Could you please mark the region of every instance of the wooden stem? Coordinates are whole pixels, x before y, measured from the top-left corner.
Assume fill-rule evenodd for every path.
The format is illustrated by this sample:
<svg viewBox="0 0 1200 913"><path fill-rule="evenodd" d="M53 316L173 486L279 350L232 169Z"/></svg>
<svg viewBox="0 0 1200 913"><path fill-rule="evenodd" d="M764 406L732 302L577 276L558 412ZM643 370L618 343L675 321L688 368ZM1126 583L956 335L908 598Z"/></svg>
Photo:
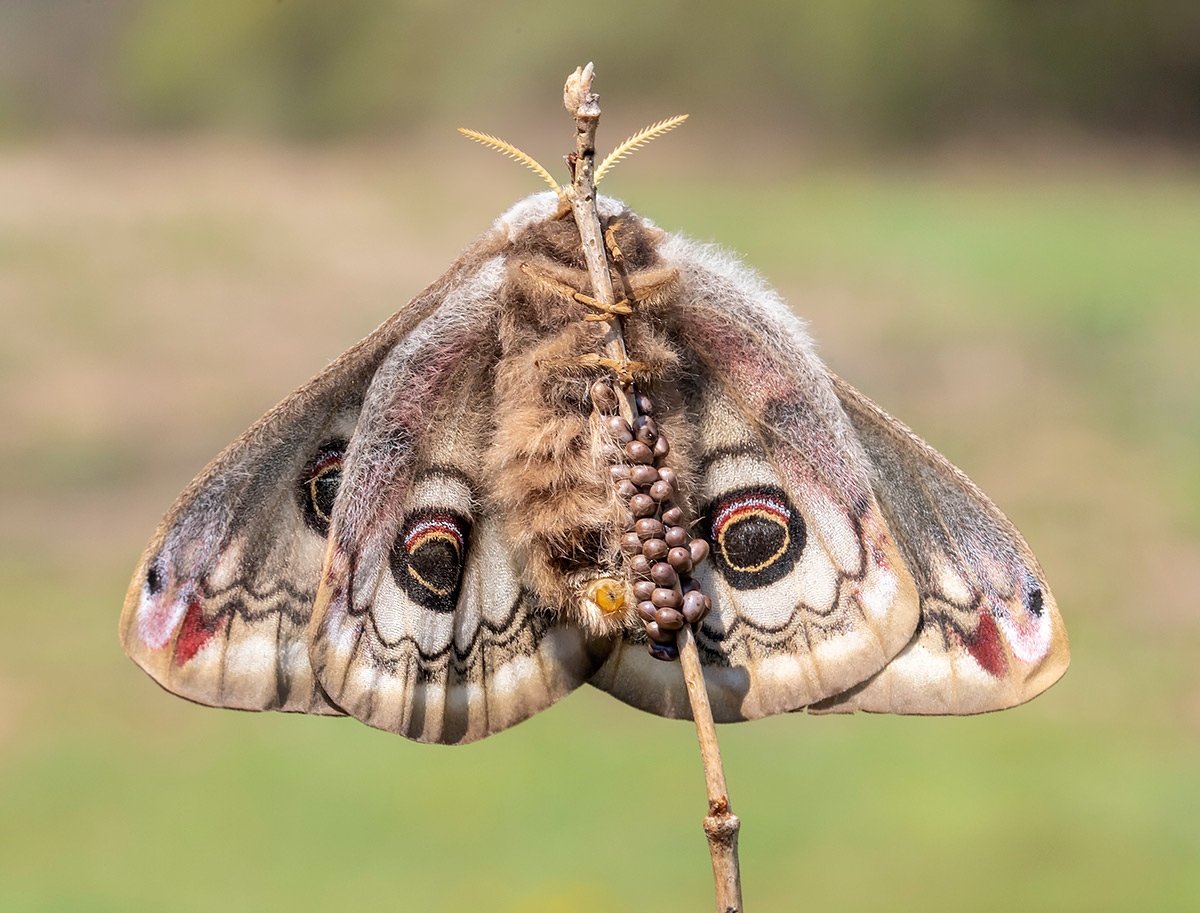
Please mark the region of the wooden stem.
<svg viewBox="0 0 1200 913"><path fill-rule="evenodd" d="M743 913L737 848L740 820L732 813L713 719L694 636L690 624L678 631L677 645L699 741L709 802L709 813L703 821L713 866L717 913ZM616 300L596 201L595 188L595 136L601 112L597 96L590 91L595 69L591 63L569 76L564 91L564 104L577 123L573 183L564 190L578 226L594 299L611 306ZM622 363L628 358L619 317L602 322L605 328L605 356ZM639 415L631 384L620 384L618 400L621 414L630 423Z"/></svg>
<svg viewBox="0 0 1200 913"><path fill-rule="evenodd" d="M704 829L708 840L713 870L718 913L742 913L740 870L737 845L741 821L731 810L718 742L693 631L690 625L686 625L678 632L677 643L703 761L709 805L709 814L704 820Z"/></svg>
<svg viewBox="0 0 1200 913"><path fill-rule="evenodd" d="M590 91L594 73L593 66L590 62L587 67L578 69L568 78L564 91L564 104L574 117L576 125L576 143L573 182L564 191L571 206L579 231L592 289L592 296L603 304L611 306L616 302L595 196L595 137L601 113L597 96ZM605 329L605 356L623 363L628 356L618 318L601 322ZM631 422L638 414L632 392L622 383L617 391L621 415Z"/></svg>

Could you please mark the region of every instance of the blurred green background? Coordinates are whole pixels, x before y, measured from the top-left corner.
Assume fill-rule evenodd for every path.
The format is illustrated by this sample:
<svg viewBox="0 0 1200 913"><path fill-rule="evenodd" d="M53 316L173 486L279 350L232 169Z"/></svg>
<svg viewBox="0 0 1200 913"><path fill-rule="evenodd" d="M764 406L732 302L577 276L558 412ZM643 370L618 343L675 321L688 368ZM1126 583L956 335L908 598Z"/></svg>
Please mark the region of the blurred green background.
<svg viewBox="0 0 1200 913"><path fill-rule="evenodd" d="M508 137L557 171L572 128L559 103L564 76L594 58L603 105L602 147L679 110L693 120L616 170L605 187L663 226L739 249L810 322L828 363L959 463L1016 520L1044 565L1072 637L1073 666L1061 684L1022 709L971 719L783 717L720 730L741 835L745 901L751 910L1191 910L1200 907L1200 185L1200 8L1194 2L829 2L759 5L612 2L580 12L569 5L290 0L5 0L0 7L0 414L7 436L0 453L0 910L47 911L392 909L538 911L711 909L702 776L691 726L644 716L586 688L520 727L465 749L423 747L346 721L209 711L164 694L120 654L115 626L128 576L164 509L206 461L264 411L437 276L501 209L538 186L526 173L452 133L460 123Z"/></svg>

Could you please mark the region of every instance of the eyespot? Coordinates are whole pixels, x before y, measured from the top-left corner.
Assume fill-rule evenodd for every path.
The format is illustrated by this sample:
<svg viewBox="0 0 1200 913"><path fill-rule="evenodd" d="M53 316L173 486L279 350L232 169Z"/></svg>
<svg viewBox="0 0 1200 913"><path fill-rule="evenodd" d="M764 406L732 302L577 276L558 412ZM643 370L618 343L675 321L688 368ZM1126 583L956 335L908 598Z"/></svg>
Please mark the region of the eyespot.
<svg viewBox="0 0 1200 913"><path fill-rule="evenodd" d="M469 519L453 511L437 508L425 508L407 515L391 551L391 570L395 581L417 604L435 611L453 611L457 603L471 525Z"/></svg>
<svg viewBox="0 0 1200 913"><path fill-rule="evenodd" d="M1031 614L1038 618L1042 617L1044 610L1044 606L1043 595L1040 587L1034 587L1027 597L1026 607Z"/></svg>
<svg viewBox="0 0 1200 913"><path fill-rule="evenodd" d="M345 440L335 439L322 445L301 474L297 484L297 497L307 525L322 538L328 534L333 507L340 483L342 463L347 444Z"/></svg>
<svg viewBox="0 0 1200 913"><path fill-rule="evenodd" d="M771 486L738 489L714 501L703 511L708 523L708 538L717 567L729 583L738 589L755 589L775 582L791 571L802 553L807 538L803 519L782 490Z"/></svg>

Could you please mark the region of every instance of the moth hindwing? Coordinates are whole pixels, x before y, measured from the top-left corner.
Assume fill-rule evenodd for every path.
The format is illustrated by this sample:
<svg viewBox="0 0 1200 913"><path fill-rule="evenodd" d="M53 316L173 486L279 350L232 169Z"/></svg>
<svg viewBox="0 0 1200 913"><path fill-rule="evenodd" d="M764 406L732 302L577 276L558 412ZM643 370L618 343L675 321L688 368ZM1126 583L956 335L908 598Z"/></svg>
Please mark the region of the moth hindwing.
<svg viewBox="0 0 1200 913"><path fill-rule="evenodd" d="M966 714L1012 706L1046 689L1069 662L1065 629L1041 569L1016 529L967 478L932 448L821 364L801 323L754 273L717 249L665 232L610 198L598 200L618 302L600 301L582 263L579 232L553 192L532 196L510 209L436 282L355 347L272 410L214 460L174 503L138 565L121 614L121 638L128 654L166 689L215 706L349 715L421 741L463 743L511 727L587 681L646 711L674 718L691 715L679 664L659 662L672 624L693 622L715 718L730 722L800 709ZM632 426L615 415L616 397L635 390L649 417ZM620 320L627 354L614 360L604 347L605 321Z"/></svg>

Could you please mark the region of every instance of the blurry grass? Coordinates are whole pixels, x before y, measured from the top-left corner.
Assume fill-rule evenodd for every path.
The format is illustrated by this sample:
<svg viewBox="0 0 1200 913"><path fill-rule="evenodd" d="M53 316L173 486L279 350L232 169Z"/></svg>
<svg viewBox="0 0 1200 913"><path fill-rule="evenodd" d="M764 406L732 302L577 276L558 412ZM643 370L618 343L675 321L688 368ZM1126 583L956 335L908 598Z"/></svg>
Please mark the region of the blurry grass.
<svg viewBox="0 0 1200 913"><path fill-rule="evenodd" d="M348 721L227 713L192 706L162 693L119 654L114 628L128 572L169 500L230 437L433 278L492 219L460 184L437 184L429 174L457 174L456 161L402 169L388 151L130 147L7 152L0 159L0 283L0 416L10 433L0 457L4 501L0 667L0 910L382 909L566 911L707 909L711 903L701 773L690 726L643 716L588 688L516 729L462 750L418 746ZM1200 559L1200 391L1194 354L1200 335L1200 180L1186 174L1055 173L816 170L785 181L619 177L611 189L661 224L741 250L811 322L829 364L960 462L1022 527L1047 570L1072 635L1074 663L1065 680L1027 708L971 719L781 718L721 729L734 803L743 820L742 855L746 899L753 909L1185 910L1200 904L1200 693L1196 568ZM496 210L520 179L497 164Z"/></svg>

